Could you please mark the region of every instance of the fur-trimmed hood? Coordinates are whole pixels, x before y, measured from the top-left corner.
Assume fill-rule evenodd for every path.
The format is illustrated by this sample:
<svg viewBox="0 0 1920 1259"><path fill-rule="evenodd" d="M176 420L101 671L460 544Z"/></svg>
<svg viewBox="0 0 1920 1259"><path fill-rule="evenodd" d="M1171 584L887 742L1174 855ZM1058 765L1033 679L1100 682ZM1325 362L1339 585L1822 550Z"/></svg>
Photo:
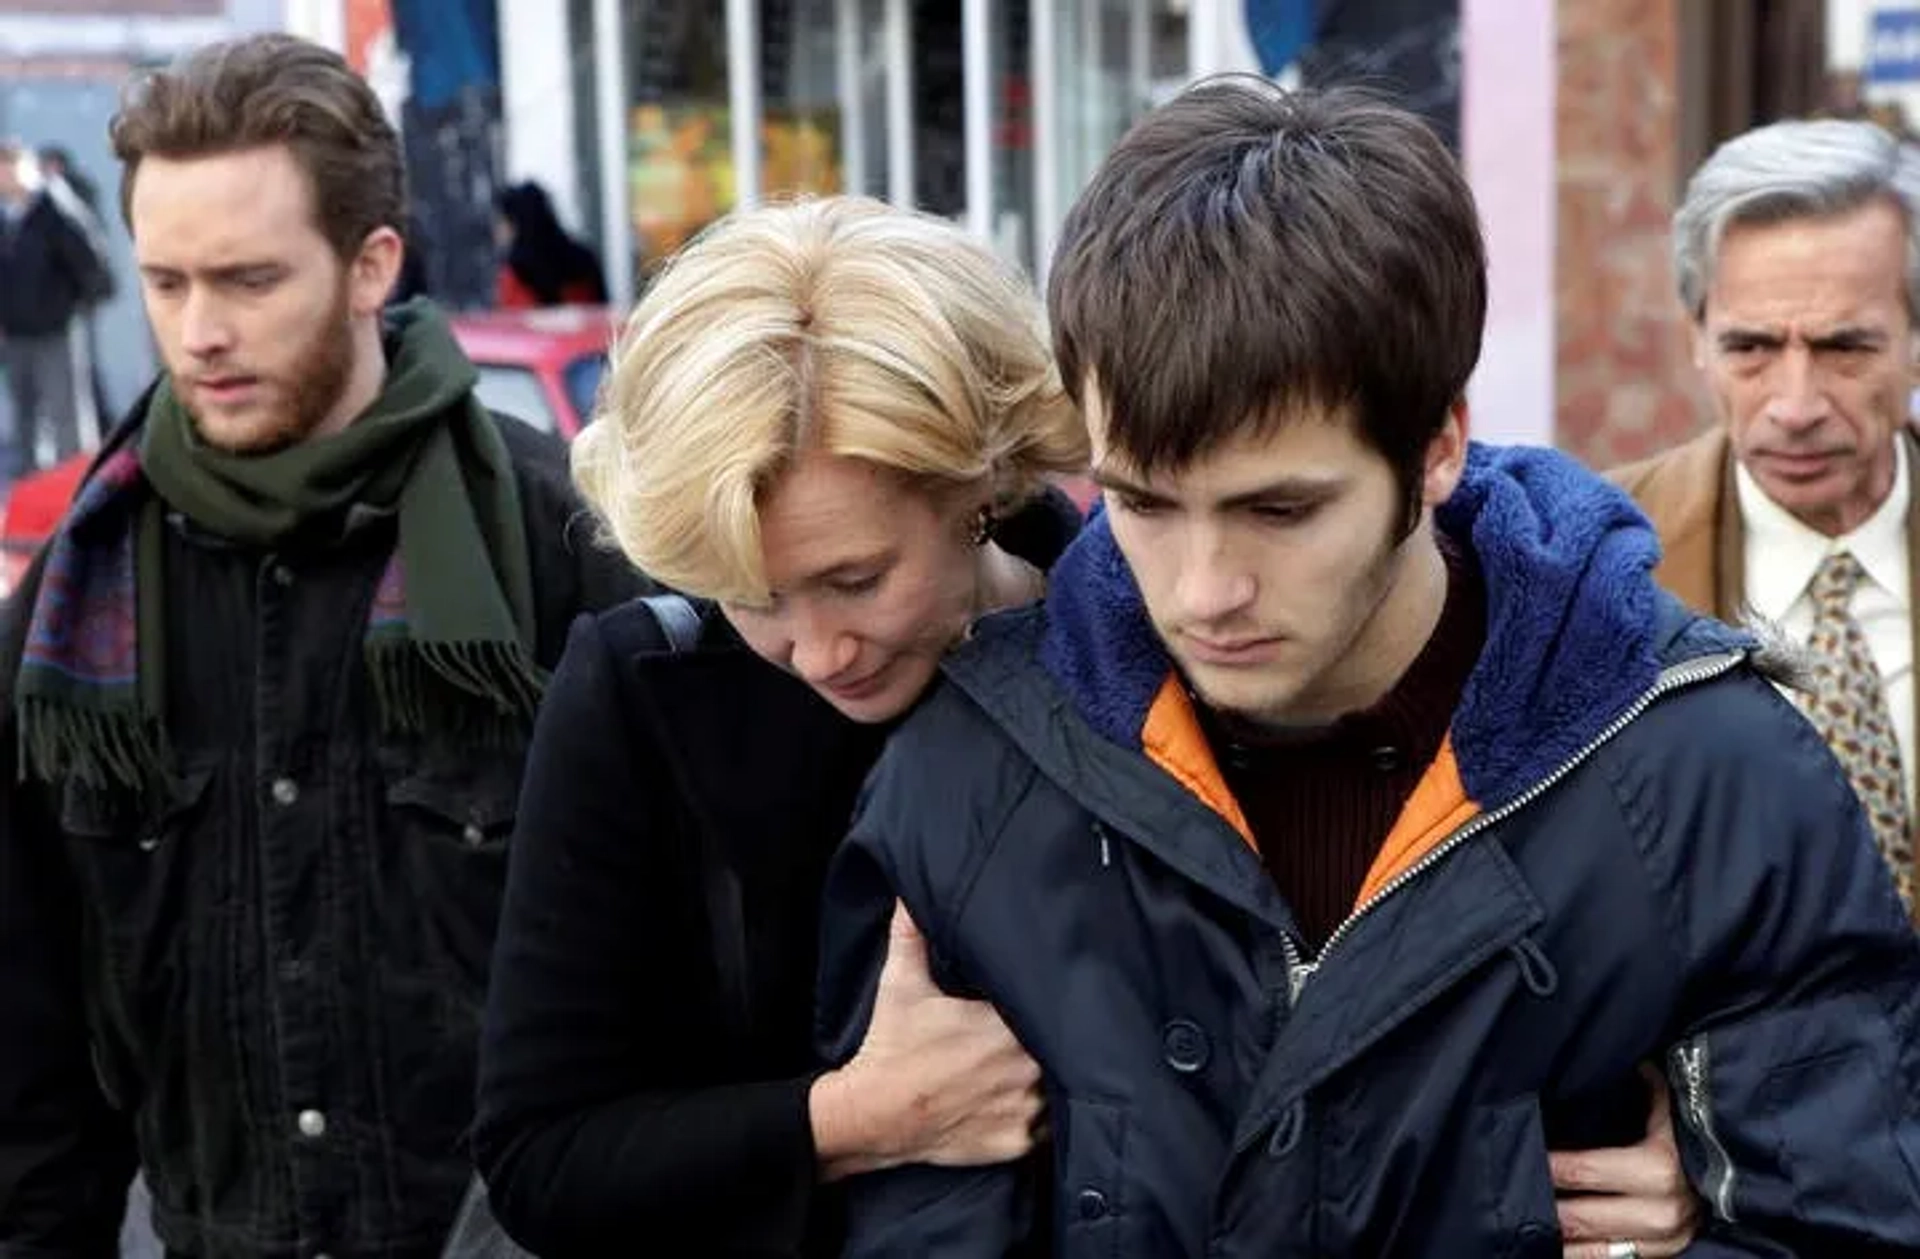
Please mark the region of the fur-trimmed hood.
<svg viewBox="0 0 1920 1259"><path fill-rule="evenodd" d="M1695 656L1756 647L1752 637L1692 615L1658 589L1650 575L1661 554L1654 531L1626 494L1552 449L1474 445L1459 489L1436 513L1436 526L1475 557L1484 575L1487 595L1486 643L1465 687L1449 731L1465 793L1485 808L1507 801L1540 781L1593 740L1651 689L1662 668ZM1080 714L1102 736L1122 746L1141 748L1151 714L1175 667L1152 629L1140 594L1102 513L1098 513L1053 573L1041 661Z"/></svg>

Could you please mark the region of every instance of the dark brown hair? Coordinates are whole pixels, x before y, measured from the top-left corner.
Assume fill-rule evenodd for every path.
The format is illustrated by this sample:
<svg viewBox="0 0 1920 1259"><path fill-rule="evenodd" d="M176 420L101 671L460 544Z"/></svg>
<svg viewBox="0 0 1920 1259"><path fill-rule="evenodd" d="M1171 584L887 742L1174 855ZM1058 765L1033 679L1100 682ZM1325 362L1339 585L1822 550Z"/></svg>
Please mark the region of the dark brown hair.
<svg viewBox="0 0 1920 1259"><path fill-rule="evenodd" d="M189 159L275 145L286 145L311 181L316 225L342 259L355 257L370 232L381 226L404 230L406 191L402 154L397 135L371 88L334 51L284 34L261 34L214 44L192 52L168 68L137 77L127 87L109 129L114 152L123 165L121 209L130 226L131 193L141 160L147 157Z"/></svg>
<svg viewBox="0 0 1920 1259"><path fill-rule="evenodd" d="M1425 122L1356 88L1290 92L1262 78L1236 75L1205 80L1141 120L1105 159L1065 222L1049 286L1049 312L1064 382L1076 402L1097 388L1109 446L1143 471L1180 467L1236 437L1267 432L1306 413L1350 413L1367 443L1389 461L1414 505L1426 448L1463 392L1480 351L1486 304L1485 254L1476 209L1457 162Z"/></svg>

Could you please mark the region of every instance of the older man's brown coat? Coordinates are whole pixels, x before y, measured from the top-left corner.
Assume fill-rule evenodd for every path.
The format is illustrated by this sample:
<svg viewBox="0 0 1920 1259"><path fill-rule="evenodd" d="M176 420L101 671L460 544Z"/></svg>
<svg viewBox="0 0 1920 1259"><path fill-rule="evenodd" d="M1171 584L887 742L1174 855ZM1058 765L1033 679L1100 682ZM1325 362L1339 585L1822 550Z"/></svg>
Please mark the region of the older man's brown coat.
<svg viewBox="0 0 1920 1259"><path fill-rule="evenodd" d="M1656 581L1685 603L1733 623L1749 617L1744 588L1745 536L1735 485L1733 452L1724 426L1717 426L1700 436L1659 456L1610 471L1606 476L1630 494L1649 517L1661 541L1664 555L1655 572ZM1920 595L1920 489L1910 495L1906 523L1910 591ZM1906 443L1909 469L1920 469L1920 441L1909 427L1897 439ZM1920 667L1920 618L1909 617L1916 667ZM1920 800L1920 764L1907 767L1917 786L1915 798ZM1920 731L1920 685L1915 686L1915 728Z"/></svg>

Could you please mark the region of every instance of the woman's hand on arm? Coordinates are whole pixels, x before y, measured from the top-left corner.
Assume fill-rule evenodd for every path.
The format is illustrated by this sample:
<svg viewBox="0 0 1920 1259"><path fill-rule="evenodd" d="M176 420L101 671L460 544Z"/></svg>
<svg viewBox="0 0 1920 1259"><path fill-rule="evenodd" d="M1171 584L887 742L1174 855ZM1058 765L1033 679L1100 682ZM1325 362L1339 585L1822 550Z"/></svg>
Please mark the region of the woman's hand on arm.
<svg viewBox="0 0 1920 1259"><path fill-rule="evenodd" d="M1003 1163L1022 1157L1032 1148L1043 1110L1039 1070L990 1004L947 996L932 979L925 940L903 907L895 903L871 1022L858 1051L845 1065L817 1078L808 1102L821 1174L827 1180L913 1163L960 1167Z"/></svg>
<svg viewBox="0 0 1920 1259"><path fill-rule="evenodd" d="M1661 1072L1646 1066L1641 1073L1649 1081L1650 1101L1646 1136L1631 1147L1550 1153L1566 1259L1608 1259L1610 1245L1633 1242L1641 1259L1664 1259L1681 1254L1693 1241L1700 1219L1700 1203L1684 1173L1674 1133L1669 1088Z"/></svg>

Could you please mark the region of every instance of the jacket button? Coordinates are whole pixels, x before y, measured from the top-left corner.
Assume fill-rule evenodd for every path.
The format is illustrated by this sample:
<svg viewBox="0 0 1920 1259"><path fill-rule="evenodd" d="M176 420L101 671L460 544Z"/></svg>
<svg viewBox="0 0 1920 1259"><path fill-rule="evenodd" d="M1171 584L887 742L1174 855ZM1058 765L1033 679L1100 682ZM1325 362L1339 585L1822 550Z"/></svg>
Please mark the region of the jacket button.
<svg viewBox="0 0 1920 1259"><path fill-rule="evenodd" d="M299 799L299 786L290 778L282 777L274 780L270 787L271 797L275 803L283 807L291 806Z"/></svg>
<svg viewBox="0 0 1920 1259"><path fill-rule="evenodd" d="M160 838L156 835L148 835L141 838L138 842L138 847L140 851L147 853L155 852L160 845Z"/></svg>
<svg viewBox="0 0 1920 1259"><path fill-rule="evenodd" d="M1175 1019L1166 1024L1163 1030L1163 1051L1165 1063L1175 1071L1182 1074L1192 1074L1203 1070L1210 1059L1210 1042L1204 1030L1194 1022L1184 1019Z"/></svg>
<svg viewBox="0 0 1920 1259"><path fill-rule="evenodd" d="M468 822L462 833L463 840L469 847L478 847L484 844L486 838L484 830L477 824Z"/></svg>
<svg viewBox="0 0 1920 1259"><path fill-rule="evenodd" d="M1077 1199L1077 1210L1082 1220L1095 1221L1103 1218L1109 1213L1109 1203L1107 1197L1101 1190L1094 1188L1086 1188L1079 1193Z"/></svg>
<svg viewBox="0 0 1920 1259"><path fill-rule="evenodd" d="M312 1139L317 1139L325 1135L327 1128L327 1119L321 1111L313 1109L300 1111L296 1121L297 1129L302 1136Z"/></svg>
<svg viewBox="0 0 1920 1259"><path fill-rule="evenodd" d="M1401 750L1391 745L1382 745L1371 750L1370 757L1375 769L1382 773L1393 773L1401 768L1403 760Z"/></svg>
<svg viewBox="0 0 1920 1259"><path fill-rule="evenodd" d="M275 563L270 570L271 577L275 584L283 588L291 586L294 582L294 574L286 565Z"/></svg>

